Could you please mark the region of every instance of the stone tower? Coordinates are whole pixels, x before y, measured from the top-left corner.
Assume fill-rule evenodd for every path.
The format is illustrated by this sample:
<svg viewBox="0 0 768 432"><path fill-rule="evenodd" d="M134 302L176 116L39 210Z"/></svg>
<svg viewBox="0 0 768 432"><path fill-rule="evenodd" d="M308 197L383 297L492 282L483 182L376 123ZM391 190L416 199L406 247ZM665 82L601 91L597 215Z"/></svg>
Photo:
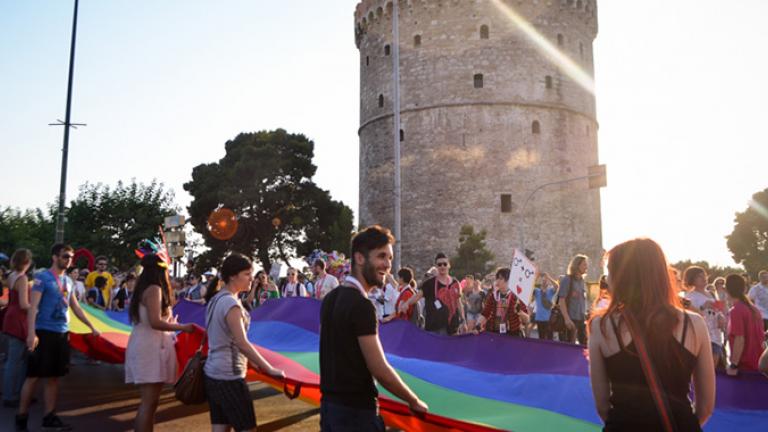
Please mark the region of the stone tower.
<svg viewBox="0 0 768 432"><path fill-rule="evenodd" d="M587 175L587 167L598 164L597 127L594 95L575 82L574 75L547 56L492 0L399 0L400 48L402 211L402 263L424 272L439 251L454 255L461 225L468 224L488 232L487 243L499 265L509 265L513 249L519 246L520 223L524 226L525 248L533 250L540 270L562 275L572 254L585 253L592 259L590 275L595 276L602 251L600 197L598 189L589 189L586 180L548 187L535 194L523 211L523 204L529 193L542 184ZM357 5L355 16L355 41L360 53L360 223L393 226L393 201L392 0L364 0ZM596 0L502 0L509 7L589 76L593 75L593 42L597 33Z"/></svg>

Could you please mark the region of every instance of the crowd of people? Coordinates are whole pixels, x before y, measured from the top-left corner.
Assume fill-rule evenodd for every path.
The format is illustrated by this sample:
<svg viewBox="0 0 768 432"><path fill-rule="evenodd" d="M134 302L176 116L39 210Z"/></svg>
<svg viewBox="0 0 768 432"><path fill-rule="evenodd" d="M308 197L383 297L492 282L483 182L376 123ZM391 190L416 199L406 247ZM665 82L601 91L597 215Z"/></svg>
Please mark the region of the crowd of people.
<svg viewBox="0 0 768 432"><path fill-rule="evenodd" d="M635 355L644 344L667 393L671 415L683 430L696 430L711 415L714 398L714 372L717 367L734 376L742 371L768 371L765 337L768 326L768 271L761 271L754 285L746 275L732 274L712 280L702 267L692 266L680 272L668 265L660 246L648 239L636 239L615 247L606 256L608 274L601 277L594 297L586 280L590 261L585 255L574 255L560 278L541 271L531 299L520 299L509 287L510 268L503 267L487 275L465 275L460 279L451 275L451 260L443 253L436 253L432 266L419 281L411 268L391 269L391 234L381 227L365 234L382 244L356 247L353 240L351 273L338 278L326 271L327 262L317 258L308 269L288 268L285 278L274 281L264 270L254 274L250 258L234 253L226 258L218 272L170 278L168 264L158 254L145 254L136 270L110 271L108 257L96 257L94 271L73 267L73 248L62 244L52 246L50 269L32 271L33 257L28 249L18 249L10 259L10 269L3 274L3 286L10 291L0 322L7 347L3 377L2 402L5 407L17 407L16 430L26 430L29 409L39 378L45 378L43 427L49 430L69 430L55 413L59 378L69 373L69 310L98 336L79 304L84 303L101 310L128 311L133 326L126 353L125 381L139 386L141 400L135 423L136 431L151 431L162 387L178 377L173 335L178 332L193 332L192 324L176 322L171 308L181 299L207 305L206 326L209 348L205 379L214 430L255 428L255 415L245 379L248 362L270 376L283 377L283 372L272 367L252 346L246 337L251 311L270 300L285 297L308 297L323 301L323 311L331 299L360 312L360 333L347 337L345 344L359 345L357 351L344 348L321 329L321 377L324 394L334 395L347 385L338 367L365 357L352 378L364 380L360 395L369 399L372 393L366 377L372 376L419 412L427 409L377 354L377 326L395 320L407 320L433 334L446 336L483 333L561 341L589 347L591 379L598 413L606 423L606 430L651 430L658 426L650 412L660 408L653 406L652 388L637 385L646 379L642 356ZM342 392L340 397L322 400L327 419L340 419L353 404ZM338 295L338 287L354 288L367 302L364 311L348 289ZM696 405L692 410L687 389L692 375L695 381ZM321 312L322 323L333 329L335 312ZM384 256L376 258L369 255L381 249ZM334 355L322 346L334 345ZM361 337L375 335L376 341Z"/></svg>

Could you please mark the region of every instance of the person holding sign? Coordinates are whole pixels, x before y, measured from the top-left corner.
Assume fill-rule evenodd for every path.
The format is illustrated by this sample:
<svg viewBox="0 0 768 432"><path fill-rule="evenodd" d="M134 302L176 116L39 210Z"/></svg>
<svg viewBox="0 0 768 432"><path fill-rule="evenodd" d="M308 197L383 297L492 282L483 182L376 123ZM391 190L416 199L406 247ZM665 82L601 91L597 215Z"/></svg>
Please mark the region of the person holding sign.
<svg viewBox="0 0 768 432"><path fill-rule="evenodd" d="M526 306L509 288L510 268L499 268L496 272L495 286L496 290L488 295L485 300L482 313L474 330L479 331L485 326L485 330L491 332L516 337L522 337L521 324L525 325L529 323L528 310Z"/></svg>

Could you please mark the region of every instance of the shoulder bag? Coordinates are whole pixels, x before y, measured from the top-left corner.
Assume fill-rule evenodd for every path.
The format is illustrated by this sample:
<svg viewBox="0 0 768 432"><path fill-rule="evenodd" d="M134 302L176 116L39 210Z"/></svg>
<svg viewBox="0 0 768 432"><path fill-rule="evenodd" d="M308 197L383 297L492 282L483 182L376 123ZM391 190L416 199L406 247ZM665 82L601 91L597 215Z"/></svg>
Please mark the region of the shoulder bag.
<svg viewBox="0 0 768 432"><path fill-rule="evenodd" d="M186 365L181 375L174 386L175 397L184 404L189 405L193 405L200 404L206 401L204 366L207 357L201 352L207 341L208 331L216 305L221 296L211 305L206 324L206 330L199 348L189 360Z"/></svg>

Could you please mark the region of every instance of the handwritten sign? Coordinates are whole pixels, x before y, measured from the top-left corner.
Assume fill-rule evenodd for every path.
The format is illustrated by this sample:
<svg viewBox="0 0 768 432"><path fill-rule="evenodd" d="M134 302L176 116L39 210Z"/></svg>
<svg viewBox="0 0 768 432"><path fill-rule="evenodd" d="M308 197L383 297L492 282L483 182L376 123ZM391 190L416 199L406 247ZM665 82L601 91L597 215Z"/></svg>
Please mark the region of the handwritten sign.
<svg viewBox="0 0 768 432"><path fill-rule="evenodd" d="M537 267L520 251L515 249L513 256L511 268L510 277L508 281L509 289L513 291L518 297L522 301L527 304L532 297L537 273Z"/></svg>

